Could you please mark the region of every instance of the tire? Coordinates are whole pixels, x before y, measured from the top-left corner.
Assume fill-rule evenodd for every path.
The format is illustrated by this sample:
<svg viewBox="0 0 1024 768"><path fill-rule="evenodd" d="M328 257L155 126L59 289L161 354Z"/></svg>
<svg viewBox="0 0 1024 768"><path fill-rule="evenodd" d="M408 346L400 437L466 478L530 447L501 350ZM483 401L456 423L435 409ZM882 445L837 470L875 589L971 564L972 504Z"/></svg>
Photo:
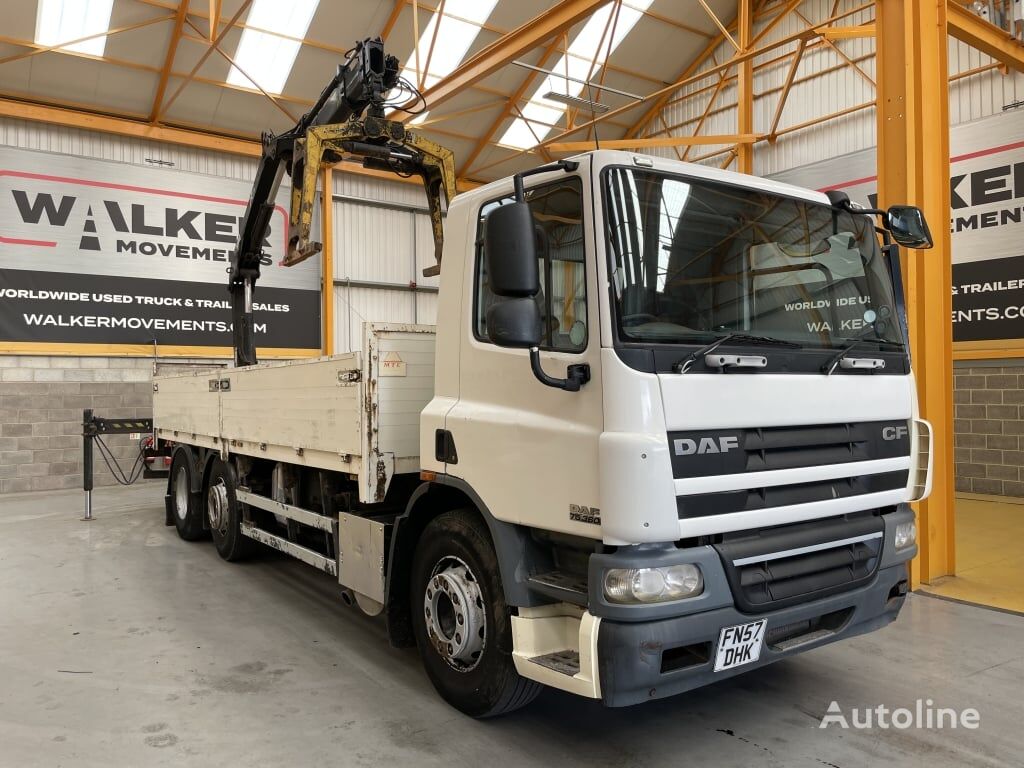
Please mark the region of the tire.
<svg viewBox="0 0 1024 768"><path fill-rule="evenodd" d="M169 486L174 525L180 538L187 541L196 541L206 537L207 533L203 525L203 509L196 501L195 496L192 492L192 481L193 471L188 452L184 450L177 450L174 455L169 477Z"/></svg>
<svg viewBox="0 0 1024 768"><path fill-rule="evenodd" d="M213 460L203 491L204 508L211 535L219 555L226 561L233 562L245 559L253 553L256 542L240 533L241 509L235 494L237 482L234 468L218 457Z"/></svg>
<svg viewBox="0 0 1024 768"><path fill-rule="evenodd" d="M512 656L512 636L510 612L505 602L497 559L488 530L475 511L462 509L444 513L429 523L418 542L413 561L410 586L413 630L421 658L429 679L443 699L459 711L476 718L494 717L525 706L539 694L543 686L520 676L515 669ZM459 629L469 629L464 638Z"/></svg>

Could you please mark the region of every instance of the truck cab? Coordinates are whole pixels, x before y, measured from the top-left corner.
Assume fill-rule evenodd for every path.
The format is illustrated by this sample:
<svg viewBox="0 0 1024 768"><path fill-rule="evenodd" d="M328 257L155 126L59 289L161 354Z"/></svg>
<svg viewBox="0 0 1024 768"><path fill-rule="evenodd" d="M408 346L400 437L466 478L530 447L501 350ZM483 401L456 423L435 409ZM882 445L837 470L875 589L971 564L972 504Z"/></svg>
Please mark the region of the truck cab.
<svg viewBox="0 0 1024 768"><path fill-rule="evenodd" d="M622 706L678 693L816 646L879 628L896 618L908 589L907 563L916 553L913 503L930 490L931 435L928 423L919 419L896 250L873 216L841 198L759 178L626 152L597 150L526 176L498 181L457 196L449 207L437 322L435 395L421 414L420 455L426 486L461 494L487 521L511 617L514 667L525 678ZM885 225L898 240L926 246L927 230L915 209L888 210Z"/></svg>

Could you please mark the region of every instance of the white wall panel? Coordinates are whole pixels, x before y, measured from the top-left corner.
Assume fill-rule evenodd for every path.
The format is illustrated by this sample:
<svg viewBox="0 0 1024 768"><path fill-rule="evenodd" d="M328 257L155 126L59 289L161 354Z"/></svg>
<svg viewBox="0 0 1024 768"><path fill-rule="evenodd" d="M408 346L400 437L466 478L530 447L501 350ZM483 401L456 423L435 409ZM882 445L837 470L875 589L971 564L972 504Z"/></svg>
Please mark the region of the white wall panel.
<svg viewBox="0 0 1024 768"><path fill-rule="evenodd" d="M36 122L6 118L0 118L0 145L99 159L149 167L155 166L146 159L173 162L173 169L251 182L256 166L256 159L185 146L164 143Z"/></svg>
<svg viewBox="0 0 1024 768"><path fill-rule="evenodd" d="M344 172L344 164L335 169L334 178L334 193L386 202L422 207L426 208L426 196L422 186L416 177L416 183L385 180Z"/></svg>
<svg viewBox="0 0 1024 768"><path fill-rule="evenodd" d="M437 287L440 283L440 277L424 277L423 269L432 266L436 263L432 224L428 214L415 214L416 228L416 251L417 259L414 279L419 285Z"/></svg>
<svg viewBox="0 0 1024 768"><path fill-rule="evenodd" d="M438 293L416 293L416 316L415 321L420 324L435 325L436 321L438 301Z"/></svg>
<svg viewBox="0 0 1024 768"><path fill-rule="evenodd" d="M376 288L359 288L347 286L335 286L335 353L339 353L361 349L362 323L367 322L390 322L411 323L415 321L416 311L416 295L410 291L391 290Z"/></svg>
<svg viewBox="0 0 1024 768"><path fill-rule="evenodd" d="M416 240L415 235L415 214L402 210L381 208L342 200L335 202L334 234L335 248L335 278L408 284L414 277Z"/></svg>
<svg viewBox="0 0 1024 768"><path fill-rule="evenodd" d="M335 328L336 352L359 348L362 322L413 322L433 324L436 318L437 293L395 289L395 285L438 286L438 278L427 278L422 275L423 268L435 263L433 237L424 192L416 185L338 173L334 177L334 214L335 280L363 283L359 286L335 285ZM381 287L367 287L365 283L382 283Z"/></svg>

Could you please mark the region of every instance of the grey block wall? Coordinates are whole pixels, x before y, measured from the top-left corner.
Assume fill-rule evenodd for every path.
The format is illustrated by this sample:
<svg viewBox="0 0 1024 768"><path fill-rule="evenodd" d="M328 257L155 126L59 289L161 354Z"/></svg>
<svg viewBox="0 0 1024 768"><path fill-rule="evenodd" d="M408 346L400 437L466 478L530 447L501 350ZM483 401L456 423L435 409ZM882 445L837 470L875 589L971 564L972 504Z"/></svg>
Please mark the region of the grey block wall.
<svg viewBox="0 0 1024 768"><path fill-rule="evenodd" d="M144 418L152 416L152 372L164 373L189 367L211 367L211 361L155 361L148 358L25 356L0 356L0 493L62 489L81 487L82 411L88 407L103 417ZM138 445L125 436L109 436L104 438L112 453L127 472L138 453ZM97 486L114 484L115 480L97 454L95 461L94 478Z"/></svg>
<svg viewBox="0 0 1024 768"><path fill-rule="evenodd" d="M954 408L955 484L958 491L1006 496L1024 497L1024 383L1024 365L998 366L975 364L971 367L957 367L954 372Z"/></svg>

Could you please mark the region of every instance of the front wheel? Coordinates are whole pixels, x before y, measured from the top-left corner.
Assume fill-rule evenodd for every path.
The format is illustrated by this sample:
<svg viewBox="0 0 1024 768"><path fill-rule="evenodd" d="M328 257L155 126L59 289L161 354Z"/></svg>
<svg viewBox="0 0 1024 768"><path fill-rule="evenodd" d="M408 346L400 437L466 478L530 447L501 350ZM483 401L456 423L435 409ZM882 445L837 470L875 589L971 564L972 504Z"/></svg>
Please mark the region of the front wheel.
<svg viewBox="0 0 1024 768"><path fill-rule="evenodd" d="M512 711L528 704L539 694L542 686L519 675L513 664L510 612L504 600L497 558L487 529L474 510L457 510L441 514L426 527L415 551L410 586L413 625L418 648L428 676L442 698L458 710L473 717L489 717Z"/></svg>

